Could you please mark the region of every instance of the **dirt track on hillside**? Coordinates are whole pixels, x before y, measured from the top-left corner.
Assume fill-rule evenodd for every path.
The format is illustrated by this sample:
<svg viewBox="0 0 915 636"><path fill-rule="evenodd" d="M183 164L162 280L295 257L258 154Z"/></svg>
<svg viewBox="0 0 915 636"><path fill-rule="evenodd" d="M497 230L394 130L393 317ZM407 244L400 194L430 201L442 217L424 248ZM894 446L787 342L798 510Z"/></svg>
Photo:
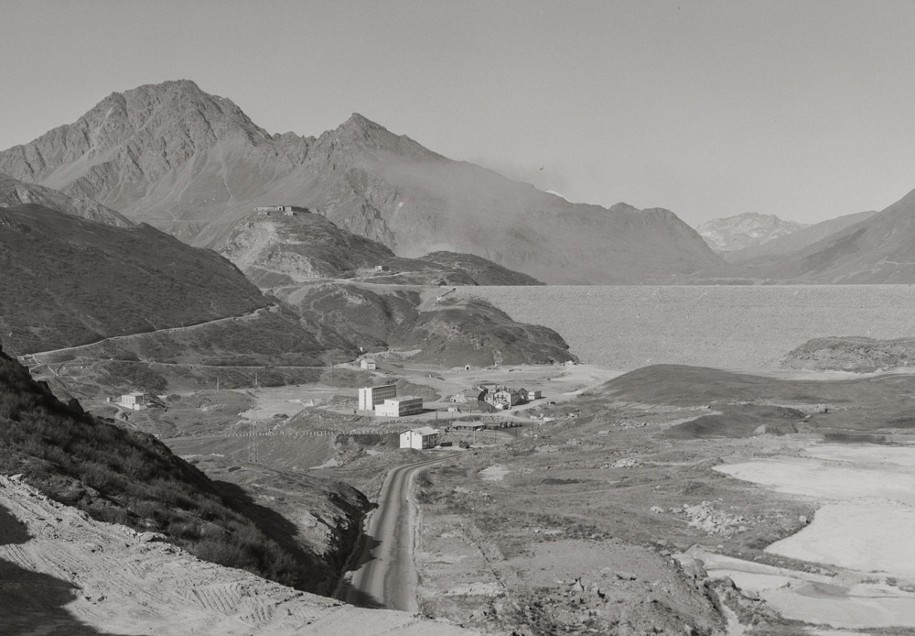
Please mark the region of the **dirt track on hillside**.
<svg viewBox="0 0 915 636"><path fill-rule="evenodd" d="M253 635L318 634L322 635L379 634L404 636L470 634L452 625L425 620L405 612L353 608L330 599L303 593L259 578L247 572L203 562L172 546L122 526L95 522L79 511L49 500L16 479L0 475L0 634L64 633L69 634L172 634Z"/></svg>
<svg viewBox="0 0 915 636"><path fill-rule="evenodd" d="M40 362L37 357L77 350L99 345L104 343L126 339L137 336L149 336L162 333L179 332L220 323L241 320L247 320L255 317L266 311L272 310L277 305L271 304L246 313L234 316L228 316L198 323L165 328L145 332L130 334L123 334L107 337L93 342L50 350L23 354L18 358L27 360L32 357L36 364Z"/></svg>

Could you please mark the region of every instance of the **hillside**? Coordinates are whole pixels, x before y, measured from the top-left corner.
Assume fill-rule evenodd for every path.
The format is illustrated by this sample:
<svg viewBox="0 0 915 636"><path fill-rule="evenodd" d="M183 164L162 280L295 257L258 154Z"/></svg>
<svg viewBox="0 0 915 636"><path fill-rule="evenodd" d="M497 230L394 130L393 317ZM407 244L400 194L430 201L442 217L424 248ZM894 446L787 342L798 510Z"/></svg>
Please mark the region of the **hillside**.
<svg viewBox="0 0 915 636"><path fill-rule="evenodd" d="M290 216L279 213L255 214L244 218L233 226L220 252L233 262L259 287L266 289L330 279L358 279L381 284L434 285L523 285L540 283L529 276L509 270L485 259L471 255L440 252L413 259L396 257L392 251L382 244L342 229L321 215L303 211Z"/></svg>
<svg viewBox="0 0 915 636"><path fill-rule="evenodd" d="M868 432L894 428L911 429L915 376L908 374L893 374L852 379L808 380L784 379L729 372L716 369L678 365L653 365L624 374L587 393L587 397L633 403L695 408L698 419L686 423L676 432L699 437L753 435L756 426L777 424L777 428L768 432L794 432L791 426L813 433L821 428L827 433L839 430L850 432Z"/></svg>
<svg viewBox="0 0 915 636"><path fill-rule="evenodd" d="M309 543L297 537L294 524L255 502L241 488L211 481L201 472L173 454L153 436L126 430L84 414L77 403L63 405L44 387L32 380L28 371L0 351L0 474L21 474L24 480L52 499L78 508L98 520L124 524L141 532L162 533L160 538L181 546L202 559L243 569L300 589L330 593L336 581L341 563L350 550L349 542L368 504L363 495L346 486L306 479L301 486L314 491L315 506L332 507L329 540Z"/></svg>
<svg viewBox="0 0 915 636"><path fill-rule="evenodd" d="M200 636L222 636L240 634L251 636L326 636L358 633L363 636L456 636L476 633L406 612L357 608L326 598L285 587L240 570L200 561L182 550L122 526L95 521L77 509L48 499L20 480L0 475L0 563L6 584L0 587L0 631L4 634L194 634Z"/></svg>
<svg viewBox="0 0 915 636"><path fill-rule="evenodd" d="M302 315L322 323L368 351L392 348L406 350L420 350L413 359L451 366L470 364L481 366L496 364L542 364L576 359L560 335L549 328L517 322L504 312L479 299L460 299L445 295L440 302L423 302L420 292L394 287L329 283L321 285L303 286L290 292L283 298Z"/></svg>
<svg viewBox="0 0 915 636"><path fill-rule="evenodd" d="M800 250L875 215L878 211L866 211L853 214L846 215L811 225L799 228L786 235L780 236L759 245L751 245L722 255L731 263L743 263L754 259L771 258L790 253Z"/></svg>
<svg viewBox="0 0 915 636"><path fill-rule="evenodd" d="M699 234L709 245L715 251L725 255L752 247L764 245L778 238L790 235L806 226L804 224L784 220L774 215L767 215L755 213L746 213L734 216L714 219L700 225L696 229Z"/></svg>
<svg viewBox="0 0 915 636"><path fill-rule="evenodd" d="M847 371L859 373L870 373L910 367L915 361L915 339L907 338L884 340L862 337L829 337L812 339L788 353L782 361L782 367L823 371Z"/></svg>
<svg viewBox="0 0 915 636"><path fill-rule="evenodd" d="M915 190L884 210L812 244L790 253L768 258L762 258L744 263L738 268L741 276L775 282L810 283L828 284L833 283L853 284L868 283L915 283Z"/></svg>
<svg viewBox="0 0 915 636"><path fill-rule="evenodd" d="M256 125L231 101L204 93L191 81L174 81L112 94L74 123L54 129L34 141L0 152L0 171L20 180L59 189L70 195L88 196L136 221L145 221L195 245L218 246L224 242L231 227L258 205L290 204L317 210L344 229L383 243L400 257L412 258L439 251L474 254L549 283L607 283L674 282L694 271L715 267L721 262L696 233L667 209L638 210L622 203L607 208L573 203L468 163L452 161L357 114L316 138L287 133L273 136Z"/></svg>
<svg viewBox="0 0 915 636"><path fill-rule="evenodd" d="M226 259L208 250L194 249L149 226L119 227L97 223L35 205L0 208L0 331L6 351L19 354L81 344L110 336L192 324L248 313L269 303L258 290Z"/></svg>
<svg viewBox="0 0 915 636"><path fill-rule="evenodd" d="M34 184L27 184L0 173L0 208L14 207L30 204L34 204L87 219L121 227L130 227L135 225L122 215L99 204L92 199L84 196L76 198L69 197L53 189Z"/></svg>

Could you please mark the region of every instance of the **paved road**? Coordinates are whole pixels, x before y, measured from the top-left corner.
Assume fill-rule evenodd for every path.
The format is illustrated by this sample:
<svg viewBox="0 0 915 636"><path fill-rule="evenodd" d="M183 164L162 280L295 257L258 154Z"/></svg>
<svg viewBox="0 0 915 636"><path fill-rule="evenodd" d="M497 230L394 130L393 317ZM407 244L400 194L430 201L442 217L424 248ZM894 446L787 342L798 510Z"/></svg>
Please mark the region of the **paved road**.
<svg viewBox="0 0 915 636"><path fill-rule="evenodd" d="M377 508L373 514L358 562L363 564L354 573L350 584L340 595L341 599L352 604L382 606L392 609L417 611L416 594L417 577L415 570L413 556L416 510L412 498L413 478L420 471L431 464L442 461L444 457L401 466L389 473L382 488Z"/></svg>

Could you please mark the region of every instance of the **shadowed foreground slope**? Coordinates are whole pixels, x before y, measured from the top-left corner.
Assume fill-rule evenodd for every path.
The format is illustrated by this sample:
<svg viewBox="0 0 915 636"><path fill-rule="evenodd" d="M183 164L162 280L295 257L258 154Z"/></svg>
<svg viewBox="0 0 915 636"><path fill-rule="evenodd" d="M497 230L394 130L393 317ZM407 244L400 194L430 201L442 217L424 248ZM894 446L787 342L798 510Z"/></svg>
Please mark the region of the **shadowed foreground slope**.
<svg viewBox="0 0 915 636"><path fill-rule="evenodd" d="M46 388L34 382L24 368L0 352L0 473L21 473L25 481L57 501L80 508L97 520L121 523L141 531L161 532L165 538L203 559L247 570L298 589L328 592L337 579L335 551L346 555L349 545L311 547L297 540L294 524L256 503L235 486L213 482L197 469L176 456L152 436L125 430L82 413L77 404L68 407L57 400ZM314 485L337 509L335 522L343 526L357 524L367 502L359 492L339 484L319 484Z"/></svg>

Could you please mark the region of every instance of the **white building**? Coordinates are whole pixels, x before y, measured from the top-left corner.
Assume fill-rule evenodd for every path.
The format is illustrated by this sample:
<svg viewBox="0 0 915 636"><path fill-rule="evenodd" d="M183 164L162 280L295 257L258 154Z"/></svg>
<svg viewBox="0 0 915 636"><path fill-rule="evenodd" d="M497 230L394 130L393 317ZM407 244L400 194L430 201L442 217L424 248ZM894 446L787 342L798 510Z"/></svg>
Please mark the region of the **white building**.
<svg viewBox="0 0 915 636"><path fill-rule="evenodd" d="M375 360L367 359L362 359L360 362L361 369L368 370L372 370L372 371L376 370L376 364Z"/></svg>
<svg viewBox="0 0 915 636"><path fill-rule="evenodd" d="M401 433L400 438L400 448L410 448L419 450L431 448L438 445L439 431L429 427L422 427Z"/></svg>
<svg viewBox="0 0 915 636"><path fill-rule="evenodd" d="M371 387L364 387L359 389L359 410L374 410L375 406L383 403L386 399L396 397L396 384Z"/></svg>
<svg viewBox="0 0 915 636"><path fill-rule="evenodd" d="M385 399L383 404L379 404L375 406L375 416L402 417L423 412L423 400L421 397L409 396L398 397Z"/></svg>
<svg viewBox="0 0 915 636"><path fill-rule="evenodd" d="M147 407L149 403L149 396L142 392L132 392L130 393L121 395L119 402L118 402L122 407L134 410L141 410Z"/></svg>

